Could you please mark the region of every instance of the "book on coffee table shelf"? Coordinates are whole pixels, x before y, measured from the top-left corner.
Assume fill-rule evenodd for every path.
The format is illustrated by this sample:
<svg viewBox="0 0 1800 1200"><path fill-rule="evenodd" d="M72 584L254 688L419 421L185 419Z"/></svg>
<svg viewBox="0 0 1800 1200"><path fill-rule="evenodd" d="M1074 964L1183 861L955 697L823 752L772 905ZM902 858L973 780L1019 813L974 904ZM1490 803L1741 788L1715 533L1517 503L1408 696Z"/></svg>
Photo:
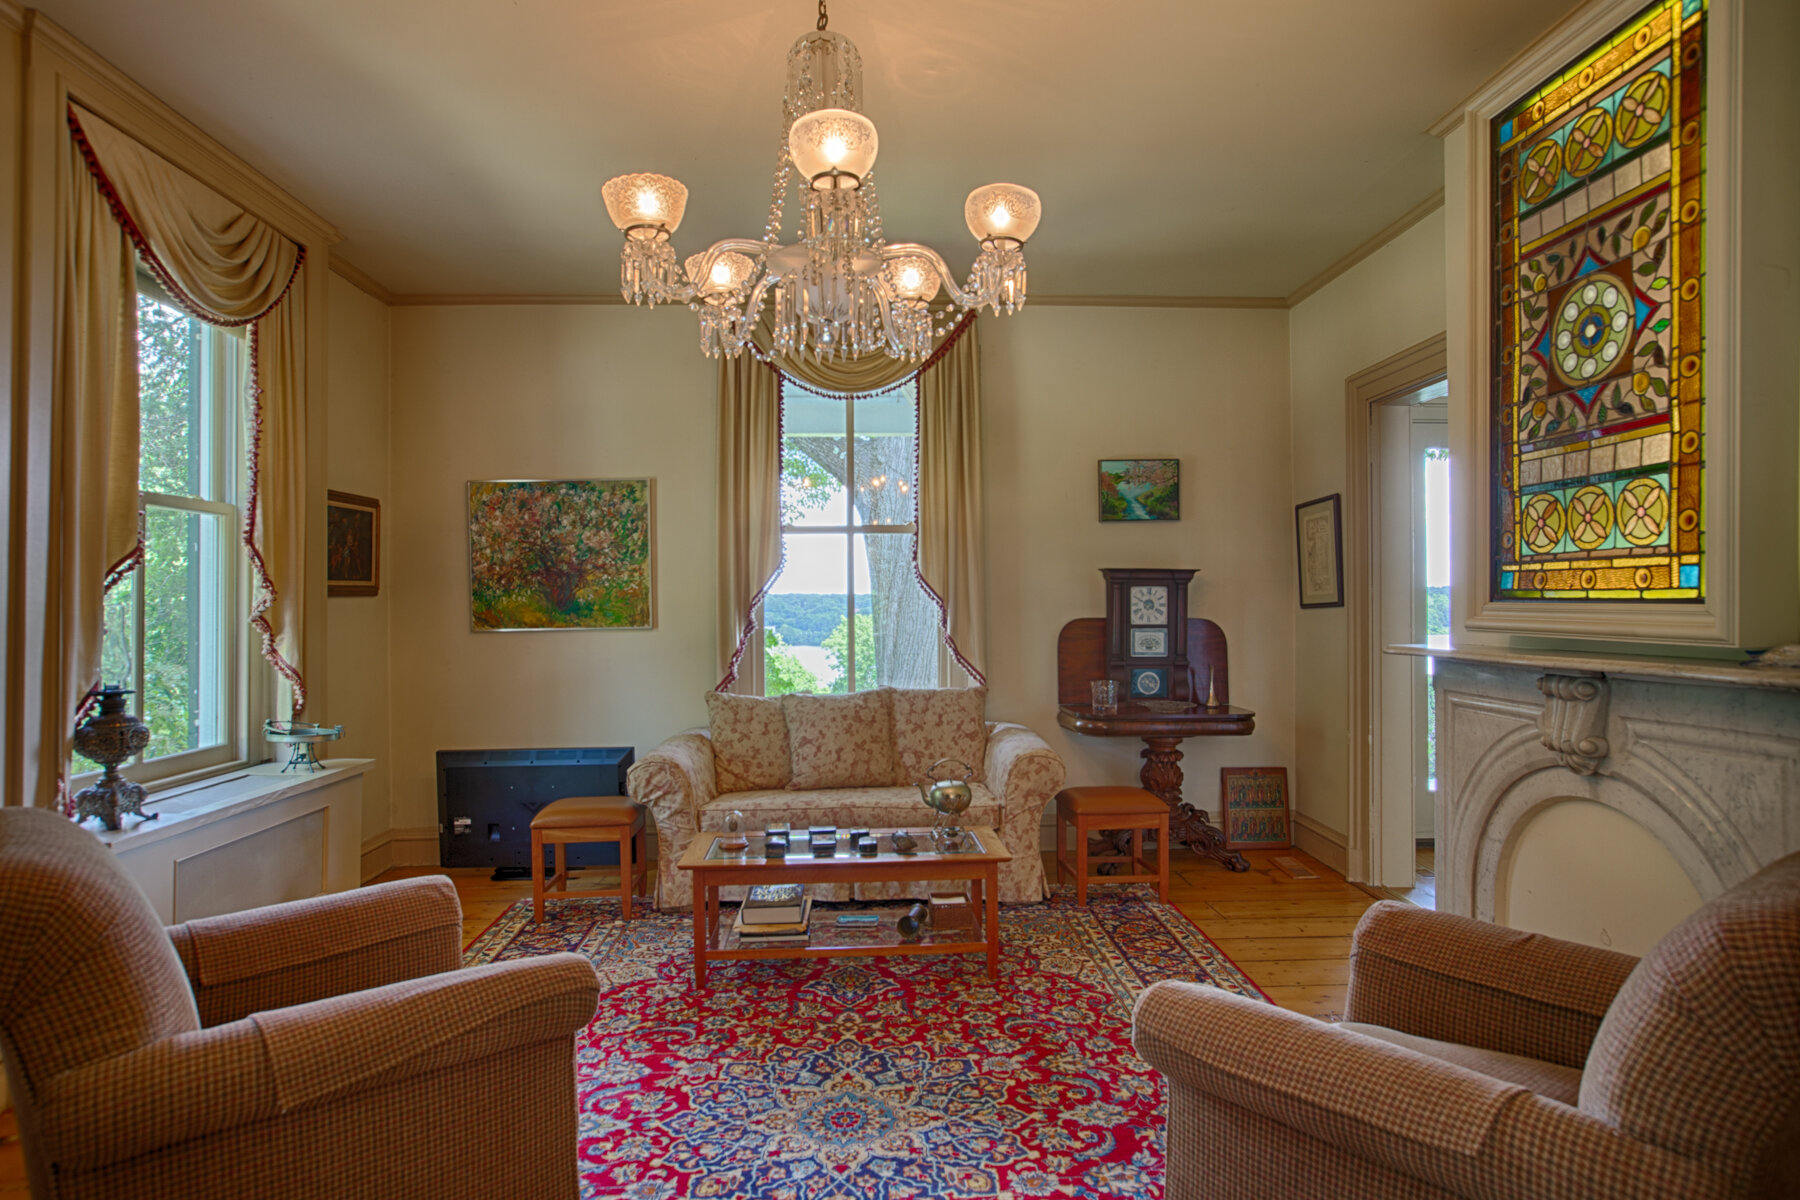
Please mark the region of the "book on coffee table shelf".
<svg viewBox="0 0 1800 1200"><path fill-rule="evenodd" d="M808 895L801 900L798 919L794 921L774 922L757 920L760 910L740 908L733 922L732 929L746 945L749 939L763 945L765 939L791 937L805 938L808 933L812 898Z"/></svg>
<svg viewBox="0 0 1800 1200"><path fill-rule="evenodd" d="M811 898L804 897L804 884L760 884L749 888L739 910L739 919L746 924L763 925L802 922L806 919L806 903Z"/></svg>

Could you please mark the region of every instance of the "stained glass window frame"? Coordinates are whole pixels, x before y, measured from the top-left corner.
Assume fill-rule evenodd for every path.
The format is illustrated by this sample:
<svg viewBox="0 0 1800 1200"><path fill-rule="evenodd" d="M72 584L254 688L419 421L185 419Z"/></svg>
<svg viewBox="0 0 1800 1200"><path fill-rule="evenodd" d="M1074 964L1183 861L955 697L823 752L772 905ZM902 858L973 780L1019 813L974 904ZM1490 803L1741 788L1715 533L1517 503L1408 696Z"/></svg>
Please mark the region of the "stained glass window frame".
<svg viewBox="0 0 1800 1200"><path fill-rule="evenodd" d="M1655 0L1490 119L1491 360L1490 600L1689 605L1706 600L1703 520L1706 260L1706 0Z"/></svg>

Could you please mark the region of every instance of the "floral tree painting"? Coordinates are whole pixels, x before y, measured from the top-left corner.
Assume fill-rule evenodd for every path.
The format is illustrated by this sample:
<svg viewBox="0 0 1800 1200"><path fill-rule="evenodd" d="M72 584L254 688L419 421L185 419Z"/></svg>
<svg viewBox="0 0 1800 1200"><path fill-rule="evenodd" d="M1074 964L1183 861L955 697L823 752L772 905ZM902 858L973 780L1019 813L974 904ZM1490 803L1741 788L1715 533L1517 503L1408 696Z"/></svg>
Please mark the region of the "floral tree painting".
<svg viewBox="0 0 1800 1200"><path fill-rule="evenodd" d="M637 480L475 481L468 485L472 625L476 631L575 628L651 628L651 481Z"/></svg>
<svg viewBox="0 0 1800 1200"><path fill-rule="evenodd" d="M1179 520L1179 459L1138 459L1133 460L1101 460L1099 464L1100 521Z"/></svg>

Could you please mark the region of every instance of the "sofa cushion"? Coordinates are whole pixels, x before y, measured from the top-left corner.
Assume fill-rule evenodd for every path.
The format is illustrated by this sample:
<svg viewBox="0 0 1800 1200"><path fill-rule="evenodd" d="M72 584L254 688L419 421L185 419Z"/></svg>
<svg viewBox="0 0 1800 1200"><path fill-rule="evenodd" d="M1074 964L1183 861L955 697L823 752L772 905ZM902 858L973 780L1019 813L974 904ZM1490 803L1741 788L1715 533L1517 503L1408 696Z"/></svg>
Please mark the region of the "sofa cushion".
<svg viewBox="0 0 1800 1200"><path fill-rule="evenodd" d="M886 689L838 695L791 694L782 698L787 725L791 778L786 786L795 790L852 787L884 787L904 782L895 759L890 700Z"/></svg>
<svg viewBox="0 0 1800 1200"><path fill-rule="evenodd" d="M791 778L788 727L781 699L710 692L706 696L716 776L720 792L786 787Z"/></svg>
<svg viewBox="0 0 1800 1200"><path fill-rule="evenodd" d="M1526 1087L1540 1095L1572 1107L1578 1103L1582 1072L1576 1069L1528 1057L1414 1035L1382 1026L1348 1021L1338 1023L1338 1028L1352 1031L1484 1074L1492 1078Z"/></svg>
<svg viewBox="0 0 1800 1200"><path fill-rule="evenodd" d="M916 782L926 775L933 763L946 757L963 761L973 770L972 780L982 780L988 733L985 717L985 687L928 689L890 689L895 752L906 782Z"/></svg>
<svg viewBox="0 0 1800 1200"><path fill-rule="evenodd" d="M743 813L749 830L761 829L772 823L784 822L796 827L831 824L841 829L860 827L885 829L902 828L917 830L928 829L937 814L925 806L916 787L834 788L797 792L787 789L758 790L722 795L703 807L700 824L703 829L723 828L723 816L733 810ZM960 817L960 823L969 826L983 825L999 830L1003 827L1000 801L983 785L974 785L971 807Z"/></svg>

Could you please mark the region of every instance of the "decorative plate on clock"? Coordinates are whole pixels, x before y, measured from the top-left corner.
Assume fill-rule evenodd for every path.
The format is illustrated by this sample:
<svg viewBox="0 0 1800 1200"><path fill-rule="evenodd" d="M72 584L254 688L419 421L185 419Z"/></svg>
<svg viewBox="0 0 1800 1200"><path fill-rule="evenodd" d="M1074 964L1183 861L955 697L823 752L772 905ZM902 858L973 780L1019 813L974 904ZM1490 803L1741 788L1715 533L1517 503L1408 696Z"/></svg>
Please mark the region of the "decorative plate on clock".
<svg viewBox="0 0 1800 1200"><path fill-rule="evenodd" d="M1166 669L1156 668L1135 668L1131 674L1131 692L1134 697L1165 697L1168 693L1168 673Z"/></svg>

